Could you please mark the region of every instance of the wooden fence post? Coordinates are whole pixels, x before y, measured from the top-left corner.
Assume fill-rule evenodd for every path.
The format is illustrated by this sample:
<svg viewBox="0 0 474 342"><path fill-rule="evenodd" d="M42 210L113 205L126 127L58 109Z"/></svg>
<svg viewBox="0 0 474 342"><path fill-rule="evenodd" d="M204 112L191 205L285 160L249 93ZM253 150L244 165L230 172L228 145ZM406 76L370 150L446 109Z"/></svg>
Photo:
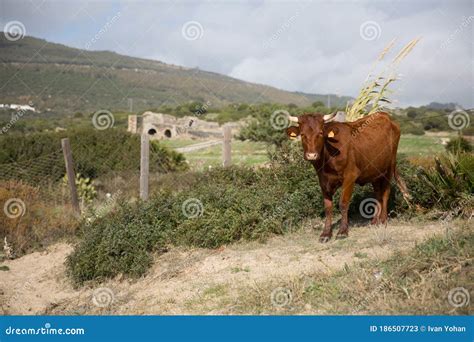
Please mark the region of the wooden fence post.
<svg viewBox="0 0 474 342"><path fill-rule="evenodd" d="M78 197L77 190L75 182L76 178L74 169L74 165L70 145L69 138L62 138L61 142L65 163L66 170L71 196L71 203L74 211L77 215L81 214Z"/></svg>
<svg viewBox="0 0 474 342"><path fill-rule="evenodd" d="M223 167L227 167L231 165L231 142L232 134L231 127L226 125L223 128Z"/></svg>
<svg viewBox="0 0 474 342"><path fill-rule="evenodd" d="M149 136L146 131L141 134L141 149L140 172L140 198L145 201L148 199L148 192L149 170Z"/></svg>

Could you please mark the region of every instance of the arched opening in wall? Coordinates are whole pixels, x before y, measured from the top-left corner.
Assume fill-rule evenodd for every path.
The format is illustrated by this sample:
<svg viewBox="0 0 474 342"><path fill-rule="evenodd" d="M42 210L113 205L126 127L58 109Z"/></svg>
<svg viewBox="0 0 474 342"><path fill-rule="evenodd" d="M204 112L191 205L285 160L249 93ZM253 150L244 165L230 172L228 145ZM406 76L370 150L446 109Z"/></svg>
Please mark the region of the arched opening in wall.
<svg viewBox="0 0 474 342"><path fill-rule="evenodd" d="M167 138L171 138L172 136L172 134L170 130L168 129L167 128L164 132L164 136Z"/></svg>
<svg viewBox="0 0 474 342"><path fill-rule="evenodd" d="M148 130L148 134L151 135L155 135L157 133L156 129L152 128Z"/></svg>

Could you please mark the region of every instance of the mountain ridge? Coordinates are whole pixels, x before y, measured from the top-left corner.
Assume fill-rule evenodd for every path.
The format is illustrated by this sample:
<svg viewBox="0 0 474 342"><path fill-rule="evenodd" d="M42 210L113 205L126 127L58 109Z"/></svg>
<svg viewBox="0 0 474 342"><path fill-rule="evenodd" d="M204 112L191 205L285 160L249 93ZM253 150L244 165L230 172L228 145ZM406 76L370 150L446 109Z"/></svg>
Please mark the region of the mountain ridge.
<svg viewBox="0 0 474 342"><path fill-rule="evenodd" d="M256 103L267 102L287 104L293 103L299 106L307 106L316 101L326 101L328 94L308 94L301 92L292 92L261 84L248 82L214 72L185 67L154 60L123 55L110 51L91 51L72 47L29 36L14 42L8 40L0 32L0 76L1 84L0 103L10 103L33 102L41 110L57 112L97 111L101 109L141 111L163 105L174 106L196 101L210 104L217 107L231 103ZM333 106L344 106L350 97L329 94Z"/></svg>

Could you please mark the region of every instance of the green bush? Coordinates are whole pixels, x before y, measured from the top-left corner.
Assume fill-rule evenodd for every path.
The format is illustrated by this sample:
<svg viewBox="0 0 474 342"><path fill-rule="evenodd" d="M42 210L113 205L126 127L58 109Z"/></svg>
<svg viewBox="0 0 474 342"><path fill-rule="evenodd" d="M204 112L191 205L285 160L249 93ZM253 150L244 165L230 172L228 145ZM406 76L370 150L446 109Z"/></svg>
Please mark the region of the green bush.
<svg viewBox="0 0 474 342"><path fill-rule="evenodd" d="M112 213L96 220L91 226L82 225L83 238L68 259L68 271L77 285L92 280L100 280L120 274L139 276L145 273L151 262L151 253L165 251L169 245L181 245L214 248L240 240L263 240L274 234L281 234L299 227L302 220L323 215L323 201L316 174L312 166L303 160L301 145L288 142L270 153L270 167L253 170L245 167L218 168L201 173L181 173L176 176L176 185L168 184L147 202L124 203ZM435 186L427 186L429 179L413 166L401 159L399 163L399 170L406 182L413 197L413 203L428 208L441 205L438 200L441 189ZM403 200L398 188L393 188L389 211L398 215L417 209L409 206ZM362 187L356 186L350 208L351 218L358 212L360 201L373 196L371 186ZM473 190L466 183L466 172L472 169L472 162L462 161L462 178L456 178L461 184L454 190L466 194ZM188 200L194 202L196 218L186 217L183 207ZM449 198L442 197L445 204L456 197L454 191ZM338 204L338 194L333 201Z"/></svg>
<svg viewBox="0 0 474 342"><path fill-rule="evenodd" d="M199 174L185 190L179 192L163 191L155 195L147 203L123 204L114 212L102 218L97 219L92 226L82 225L83 239L68 260L68 269L75 282L79 284L87 280L102 279L123 273L134 276L143 274L149 265L151 252L165 250L168 245L188 245L213 248L242 239L262 240L273 234L281 234L296 226L305 218L322 215L323 205L316 176L311 166L300 161L295 164L277 165L279 161L274 161L275 168L264 168L256 170L241 167L219 168ZM202 215L192 218L186 217L183 212L183 205L187 200L191 200L198 205L202 204ZM176 181L180 182L179 176Z"/></svg>
<svg viewBox="0 0 474 342"><path fill-rule="evenodd" d="M423 135L425 134L425 132L423 128L419 126L417 126L413 124L407 123L403 123L405 124L401 124L401 133L404 134Z"/></svg>
<svg viewBox="0 0 474 342"><path fill-rule="evenodd" d="M416 197L416 203L429 208L434 207L450 210L459 207L461 211L467 211L463 208L472 208L474 201L473 192L474 194L474 155L467 153L460 153L458 154L446 154L439 157L435 157L435 166L426 169L420 168L417 174L418 183L421 187L416 195L423 192L426 194L421 198ZM430 194L427 197L426 193Z"/></svg>
<svg viewBox="0 0 474 342"><path fill-rule="evenodd" d="M447 143L446 148L447 151L452 153L471 152L473 148L472 147L471 143L466 139L461 136L458 137L453 139L452 139Z"/></svg>
<svg viewBox="0 0 474 342"><path fill-rule="evenodd" d="M319 107L312 107L300 108L294 105L270 104L261 104L251 106L247 112L251 119L246 126L241 129L238 138L242 140L262 141L281 146L283 142L287 140L285 129L288 123L286 120L284 112L286 111L292 115L300 115L304 113L319 113L326 114L335 111L337 108L328 108L323 106L325 105L319 106L323 103L318 101L312 104Z"/></svg>
<svg viewBox="0 0 474 342"><path fill-rule="evenodd" d="M110 129L103 131L88 128L71 130L64 132L51 132L37 133L28 135L12 134L0 136L0 164L15 163L25 164L23 175L35 174L49 177L54 181L59 180L64 174L64 164L61 149L61 138L69 137L76 171L87 178L96 178L112 171L118 171L139 170L140 160L140 137L118 129ZM183 156L162 146L158 142L152 141L150 149L150 171L168 171L183 170L187 167ZM47 157L54 154L54 158ZM41 162L34 162L39 158Z"/></svg>

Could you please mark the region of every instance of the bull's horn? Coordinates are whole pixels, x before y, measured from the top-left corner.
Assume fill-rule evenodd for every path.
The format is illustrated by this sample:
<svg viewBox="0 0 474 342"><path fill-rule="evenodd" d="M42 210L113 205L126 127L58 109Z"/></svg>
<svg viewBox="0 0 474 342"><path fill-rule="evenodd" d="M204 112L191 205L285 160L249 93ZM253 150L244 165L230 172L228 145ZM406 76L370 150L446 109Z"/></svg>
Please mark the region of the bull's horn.
<svg viewBox="0 0 474 342"><path fill-rule="evenodd" d="M298 123L298 117L296 116L288 116L289 121Z"/></svg>
<svg viewBox="0 0 474 342"><path fill-rule="evenodd" d="M323 120L326 122L333 121L331 120L335 119L337 113L331 113L333 114L328 114L323 116Z"/></svg>

